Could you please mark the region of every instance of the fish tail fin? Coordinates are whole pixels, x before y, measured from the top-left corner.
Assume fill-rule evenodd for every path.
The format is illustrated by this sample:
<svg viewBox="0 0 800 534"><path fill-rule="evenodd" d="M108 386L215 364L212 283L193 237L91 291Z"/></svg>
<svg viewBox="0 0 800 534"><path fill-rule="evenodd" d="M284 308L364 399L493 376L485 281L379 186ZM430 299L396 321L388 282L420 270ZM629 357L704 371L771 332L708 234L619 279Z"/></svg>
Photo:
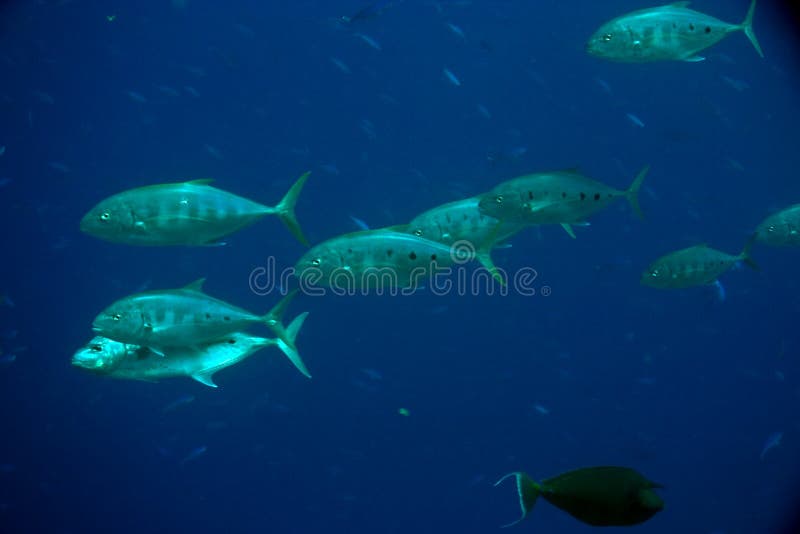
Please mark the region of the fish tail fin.
<svg viewBox="0 0 800 534"><path fill-rule="evenodd" d="M289 347L296 350L293 339L290 338L289 333L282 323L282 319L286 309L298 290L295 289L282 298L268 313L261 317L261 320L278 338L281 341Z"/></svg>
<svg viewBox="0 0 800 534"><path fill-rule="evenodd" d="M309 313L310 312L303 312L292 320L286 329L286 337L291 341L291 345L280 339L277 340L279 348L295 367L299 371L305 376L310 379L311 375L299 354L295 345L295 341L298 333Z"/></svg>
<svg viewBox="0 0 800 534"><path fill-rule="evenodd" d="M752 0L745 19L741 25L741 28L756 50L760 57L764 58L763 52L755 34L752 25L754 13L756 5L756 0Z"/></svg>
<svg viewBox="0 0 800 534"><path fill-rule="evenodd" d="M640 171L629 188L626 192L626 197L632 208L636 214L640 219L645 219L639 203L639 193L642 183L648 172L650 167L647 165L640 170Z"/></svg>
<svg viewBox="0 0 800 534"><path fill-rule="evenodd" d="M761 270L759 265L754 261L751 255L751 250L756 238L756 234L752 234L748 239L739 257L739 259L747 265L754 270L759 271Z"/></svg>
<svg viewBox="0 0 800 534"><path fill-rule="evenodd" d="M512 526L524 520L533 507L541 492L541 486L530 478L525 472L511 472L500 479L493 485L497 486L508 478L513 477L515 478L522 514L519 519L511 523L501 526L504 528Z"/></svg>
<svg viewBox="0 0 800 534"><path fill-rule="evenodd" d="M276 213L281 220L287 227L294 237L303 244L308 246L309 242L304 236L295 214L295 206L301 191L306 181L310 174L310 170L299 177L286 194L274 209Z"/></svg>

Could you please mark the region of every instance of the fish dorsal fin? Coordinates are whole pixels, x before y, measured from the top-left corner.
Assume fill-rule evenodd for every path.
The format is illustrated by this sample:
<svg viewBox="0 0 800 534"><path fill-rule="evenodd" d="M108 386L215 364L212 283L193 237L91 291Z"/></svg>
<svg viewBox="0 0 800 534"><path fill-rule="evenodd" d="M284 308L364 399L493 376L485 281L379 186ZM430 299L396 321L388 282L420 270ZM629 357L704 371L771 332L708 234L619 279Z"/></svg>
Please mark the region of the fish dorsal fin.
<svg viewBox="0 0 800 534"><path fill-rule="evenodd" d="M208 185L213 182L213 179L207 178L203 178L205 179L200 179L192 180L184 182L185 184L196 185Z"/></svg>
<svg viewBox="0 0 800 534"><path fill-rule="evenodd" d="M214 388L219 387L214 383L213 378L213 371L210 372L206 371L204 372L202 371L191 375L191 378L205 385Z"/></svg>
<svg viewBox="0 0 800 534"><path fill-rule="evenodd" d="M677 1L679 2L674 2L670 4L668 4L672 7L676 7L683 8L687 7L692 3L689 1Z"/></svg>
<svg viewBox="0 0 800 534"><path fill-rule="evenodd" d="M203 286L206 278L200 278L183 287L182 289L187 290L194 291L202 293L203 291Z"/></svg>

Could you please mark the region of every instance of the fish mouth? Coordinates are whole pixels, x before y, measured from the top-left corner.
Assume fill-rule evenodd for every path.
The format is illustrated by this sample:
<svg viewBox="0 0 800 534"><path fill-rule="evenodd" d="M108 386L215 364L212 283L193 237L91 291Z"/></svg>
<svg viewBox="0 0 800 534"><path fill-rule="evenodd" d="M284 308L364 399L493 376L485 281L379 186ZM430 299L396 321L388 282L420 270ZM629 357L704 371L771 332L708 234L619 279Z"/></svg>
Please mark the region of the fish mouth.
<svg viewBox="0 0 800 534"><path fill-rule="evenodd" d="M93 332L100 334L102 333L102 328L98 326L93 324L92 327Z"/></svg>

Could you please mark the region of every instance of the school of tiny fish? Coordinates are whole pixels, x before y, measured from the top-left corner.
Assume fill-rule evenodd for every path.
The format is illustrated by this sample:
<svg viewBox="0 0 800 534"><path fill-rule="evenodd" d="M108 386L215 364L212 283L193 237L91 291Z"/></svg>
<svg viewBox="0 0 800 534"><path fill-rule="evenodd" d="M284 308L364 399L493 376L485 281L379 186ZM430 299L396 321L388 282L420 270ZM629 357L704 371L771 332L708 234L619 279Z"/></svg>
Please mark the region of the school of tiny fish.
<svg viewBox="0 0 800 534"><path fill-rule="evenodd" d="M555 224L575 239L574 226L587 227L591 217L623 198L638 218L644 218L638 195L651 169L645 164L625 189L617 189L572 169L536 171L502 181L489 190L437 206L394 226L371 229L363 220L350 216L358 231L332 237L311 247L295 263L294 272L301 289L380 290L423 287L437 270L476 261L498 285L509 282L490 256L492 250L506 245L510 237L529 228ZM215 388L214 373L242 361L263 348L276 346L302 375L312 377L298 351L295 341L308 313L301 312L286 326L282 318L295 292L289 293L264 315L255 314L205 293L202 279L180 288L149 290L121 297L99 313L92 326L95 337L72 355L73 365L99 375L145 381L184 376ZM82 232L109 242L141 246L223 246L227 237L269 215L276 215L299 242L309 245L295 216L295 204L310 173L306 171L275 206L264 205L210 185L207 179L142 186L120 192L100 201L79 221ZM741 24L731 24L693 10L684 2L643 9L619 16L599 26L584 45L588 55L617 62L702 61L700 53L732 33L742 32L762 58L764 54L752 28L757 0L753 0ZM649 520L665 506L654 490L661 487L629 467L599 466L575 470L538 483L519 471L505 476L515 481L524 519L540 496L581 521L596 526L633 525ZM740 262L758 270L750 252L756 243L777 247L800 246L800 203L766 217L750 234L739 254L728 254L701 243L672 252L653 261L642 273L640 283L655 288L676 289L700 286L715 287L724 300L718 278ZM374 4L334 22L343 28L353 28L383 13L392 3ZM353 31L351 36L377 53L384 49L378 41L362 31ZM442 77L456 92L463 82L450 67L442 67ZM258 323L272 330L275 338L261 338L244 332ZM179 463L182 467L206 453L205 444L188 452ZM164 407L166 413L191 403L195 396L185 395ZM775 433L764 446L760 459L780 444L783 433ZM370 140L377 136L373 122L363 118L358 126ZM353 69L337 56L330 56L330 63L345 76ZM463 29L451 21L444 25L459 41L469 38ZM148 103L147 97L131 89L125 95L138 106ZM38 90L33 95L44 104L54 105L54 97ZM206 152L215 160L224 160L220 149L205 144ZM645 122L632 112L625 115L636 128L645 128ZM65 163L51 160L50 168L63 174L70 171ZM163 85L156 88L167 96L178 96L178 90ZM747 84L728 78L724 81L740 92ZM537 403L532 406L539 415L547 416L551 409ZM480 103L476 111L488 121L493 115ZM339 171L333 163L321 167L335 177ZM381 380L379 371L362 370L372 380ZM188 86L183 89L196 98L200 93ZM609 93L608 84L597 77L598 84ZM239 30L252 38L253 31L245 27ZM410 411L400 407L398 413L409 417Z"/></svg>

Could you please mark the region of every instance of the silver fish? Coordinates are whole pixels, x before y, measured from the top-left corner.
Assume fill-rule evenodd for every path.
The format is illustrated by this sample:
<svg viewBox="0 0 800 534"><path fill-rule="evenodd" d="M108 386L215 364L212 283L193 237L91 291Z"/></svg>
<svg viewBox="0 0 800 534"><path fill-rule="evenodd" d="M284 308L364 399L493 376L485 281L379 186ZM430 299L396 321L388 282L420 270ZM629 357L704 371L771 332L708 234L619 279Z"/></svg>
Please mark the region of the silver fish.
<svg viewBox="0 0 800 534"><path fill-rule="evenodd" d="M752 24L756 0L752 0L744 21L740 24L731 24L688 8L689 1L681 1L666 5L634 11L616 18L604 24L591 36L586 45L587 52L591 55L614 61L627 62L649 62L667 60L677 60L693 62L704 60L699 52L715 44L732 32L743 31L761 57L764 55L754 33Z"/></svg>
<svg viewBox="0 0 800 534"><path fill-rule="evenodd" d="M277 215L299 241L308 245L294 214L295 203L310 172L300 177L277 205L272 208L208 185L211 180L203 180L147 186L124 191L102 201L89 211L81 220L80 227L83 232L108 241L133 245L158 246L185 245L209 245L220 244L221 239L253 223L266 215Z"/></svg>
<svg viewBox="0 0 800 534"><path fill-rule="evenodd" d="M195 347L178 347L169 349L163 358L145 347L118 342L98 335L73 355L71 364L97 374L122 379L150 381L156 381L163 378L186 376L210 387L217 387L213 379L215 373L242 361L263 348L277 345L292 363L305 377L312 378L297 351L279 339L262 338L239 332L235 332L212 342ZM294 319L287 328L287 336L294 344L297 334L309 312L304 312Z"/></svg>
<svg viewBox="0 0 800 534"><path fill-rule="evenodd" d="M93 322L93 329L96 334L124 343L147 347L160 355L170 347L195 346L215 340L221 337L259 323L265 324L287 344L292 345L281 322L281 318L295 292L289 294L265 315L259 316L205 294L202 289L204 278L178 289L147 291L128 296L113 303L99 314Z"/></svg>

